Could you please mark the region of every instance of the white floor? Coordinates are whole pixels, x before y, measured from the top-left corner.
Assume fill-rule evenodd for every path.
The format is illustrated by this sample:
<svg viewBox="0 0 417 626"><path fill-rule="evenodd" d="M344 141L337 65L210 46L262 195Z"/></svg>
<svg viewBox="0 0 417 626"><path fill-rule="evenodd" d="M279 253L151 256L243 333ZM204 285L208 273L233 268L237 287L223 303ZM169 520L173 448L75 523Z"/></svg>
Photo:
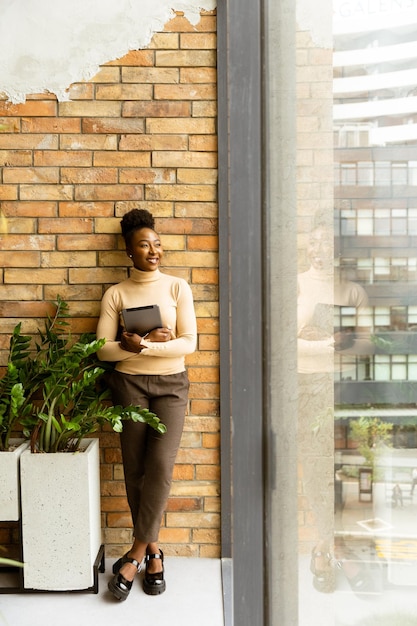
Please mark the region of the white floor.
<svg viewBox="0 0 417 626"><path fill-rule="evenodd" d="M127 600L119 603L107 590L107 582L112 577L111 568L113 560L106 560L106 572L99 574L99 593L44 593L0 594L0 626L97 626L112 626L116 624L132 625L149 624L155 626L224 626L221 561L214 559L167 557L165 563L167 589L165 593L157 597L148 596L142 591L141 578L137 577Z"/></svg>

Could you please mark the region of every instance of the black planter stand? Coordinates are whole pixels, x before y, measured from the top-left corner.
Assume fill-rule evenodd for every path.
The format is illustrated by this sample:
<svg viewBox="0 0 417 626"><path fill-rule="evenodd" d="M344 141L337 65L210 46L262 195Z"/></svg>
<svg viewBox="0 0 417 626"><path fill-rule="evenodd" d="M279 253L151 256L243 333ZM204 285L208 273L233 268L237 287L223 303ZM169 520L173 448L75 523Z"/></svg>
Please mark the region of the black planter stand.
<svg viewBox="0 0 417 626"><path fill-rule="evenodd" d="M97 594L99 590L99 572L104 574L105 568L105 546L102 544L99 549L96 559L93 565L93 585L85 589L75 590L60 591L50 590L52 591L24 588L24 567L20 567L0 564L0 594L44 593L92 593ZM1 575L10 574L16 578L16 584L1 586ZM19 545L19 555L14 559L23 562L22 548L20 540ZM20 538L21 536L21 524L19 523Z"/></svg>

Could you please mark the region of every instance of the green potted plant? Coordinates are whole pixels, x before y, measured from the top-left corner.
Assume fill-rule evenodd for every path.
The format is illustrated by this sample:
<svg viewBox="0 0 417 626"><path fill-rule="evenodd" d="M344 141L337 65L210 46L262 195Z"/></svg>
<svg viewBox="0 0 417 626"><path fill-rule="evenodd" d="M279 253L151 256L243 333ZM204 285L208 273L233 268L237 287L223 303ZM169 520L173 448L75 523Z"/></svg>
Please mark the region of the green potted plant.
<svg viewBox="0 0 417 626"><path fill-rule="evenodd" d="M30 337L21 335L21 324L19 323L15 328L10 339L8 360L4 376L0 380L0 521L18 521L20 514L19 487L19 467L20 455L29 444L21 437L12 437L13 432L16 428L20 418L22 407L25 401L25 394L26 366L29 350Z"/></svg>
<svg viewBox="0 0 417 626"><path fill-rule="evenodd" d="M352 438L357 444L357 449L359 453L364 459L364 465L371 469L372 479L376 480L376 467L378 455L381 451L381 446L388 447L392 447L392 437L393 423L386 422L377 417L363 416L351 421L350 427Z"/></svg>
<svg viewBox="0 0 417 626"><path fill-rule="evenodd" d="M22 540L25 588L40 590L80 590L92 588L95 576L94 569L98 556L102 552L101 531L99 458L99 440L91 436L107 423L118 433L127 419L146 423L159 432L164 433L166 429L156 415L147 410L132 406L126 408L109 404L107 389L102 389L101 382L106 369L95 355L105 340L98 340L90 335L83 335L76 342L68 331L68 304L57 296L55 315L47 317L44 330L39 330L33 352L29 351L17 325L14 335L16 343L22 346L22 358L19 363L23 397L19 402L20 421L25 437L31 442L20 458Z"/></svg>
<svg viewBox="0 0 417 626"><path fill-rule="evenodd" d="M23 399L20 403L21 416L20 421L24 428L24 434L30 441L32 452L74 452L78 450L82 439L94 433L105 423L109 423L116 432L121 432L123 425L123 420L128 419L147 423L157 431L164 433L166 429L154 413L134 406L127 407L113 406L108 403L109 392L100 388L100 382L105 372L105 365L98 360L96 353L104 345L105 339L96 340L92 334L84 334L75 342L67 330L68 306L58 295L56 303L56 312L52 318L48 315L44 331L40 330L34 356L28 355L26 337L21 337L19 324L14 330L14 344L25 347L19 351L25 358L20 360L20 369L25 371L23 383Z"/></svg>

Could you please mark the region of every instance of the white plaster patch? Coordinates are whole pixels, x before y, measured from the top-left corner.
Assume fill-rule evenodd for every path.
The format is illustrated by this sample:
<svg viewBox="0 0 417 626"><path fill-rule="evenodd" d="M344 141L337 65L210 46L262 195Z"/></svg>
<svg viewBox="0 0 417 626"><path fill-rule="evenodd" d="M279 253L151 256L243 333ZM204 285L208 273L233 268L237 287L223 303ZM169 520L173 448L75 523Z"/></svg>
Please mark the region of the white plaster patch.
<svg viewBox="0 0 417 626"><path fill-rule="evenodd" d="M200 9L213 10L216 6L216 0L191 0L179 2L172 0L91 0L73 0L69 3L65 0L36 0L2 0L0 28L0 92L5 94L13 103L24 102L27 94L49 92L54 93L60 101L69 99L68 88L72 83L92 78L97 72L101 64L121 57L131 50L146 48L155 32L161 31L167 22L174 17L174 10L183 11L186 18L194 25L200 21Z"/></svg>
<svg viewBox="0 0 417 626"><path fill-rule="evenodd" d="M297 26L299 30L310 32L311 37L314 44L319 47L333 49L332 19L333 17L333 4L332 0L316 0L312 3L311 0L297 0L296 11Z"/></svg>

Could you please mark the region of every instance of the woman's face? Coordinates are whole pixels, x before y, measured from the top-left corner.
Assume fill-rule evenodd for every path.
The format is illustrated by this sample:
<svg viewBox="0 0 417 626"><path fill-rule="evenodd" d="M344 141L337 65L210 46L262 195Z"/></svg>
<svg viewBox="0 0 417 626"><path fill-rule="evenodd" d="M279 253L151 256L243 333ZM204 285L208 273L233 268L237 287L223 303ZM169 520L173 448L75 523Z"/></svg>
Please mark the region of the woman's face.
<svg viewBox="0 0 417 626"><path fill-rule="evenodd" d="M329 230L323 227L319 227L311 232L307 252L309 260L313 268L320 270L326 270L334 266L333 249L334 244L333 237L329 231Z"/></svg>
<svg viewBox="0 0 417 626"><path fill-rule="evenodd" d="M134 231L126 250L127 254L131 257L135 268L144 271L155 271L159 266L163 253L162 245L159 236L154 230L145 227Z"/></svg>

